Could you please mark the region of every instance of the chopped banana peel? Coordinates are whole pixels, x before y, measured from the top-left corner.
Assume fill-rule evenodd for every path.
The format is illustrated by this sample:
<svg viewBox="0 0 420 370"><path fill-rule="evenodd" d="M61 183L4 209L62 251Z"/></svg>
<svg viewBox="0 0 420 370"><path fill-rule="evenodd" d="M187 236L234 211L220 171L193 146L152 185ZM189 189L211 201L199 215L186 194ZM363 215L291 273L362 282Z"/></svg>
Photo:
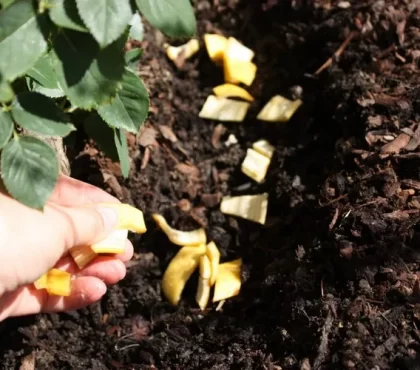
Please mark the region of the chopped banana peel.
<svg viewBox="0 0 420 370"><path fill-rule="evenodd" d="M203 277L199 276L198 285L196 295L196 301L201 310L205 310L208 304L210 297L211 286L210 285L209 279L204 279Z"/></svg>
<svg viewBox="0 0 420 370"><path fill-rule="evenodd" d="M252 148L256 151L270 159L271 159L273 155L275 150L274 146L270 144L267 140L263 139L253 143Z"/></svg>
<svg viewBox="0 0 420 370"><path fill-rule="evenodd" d="M178 46L172 46L168 44L164 44L164 48L166 49L166 53L168 58L173 61L175 61L179 58L185 59L185 60L190 58L198 52L200 48L199 41L196 39L191 39L186 43L182 45Z"/></svg>
<svg viewBox="0 0 420 370"><path fill-rule="evenodd" d="M208 303L210 296L211 284L210 286L211 270L211 266L210 261L207 255L200 256L199 269L199 277L197 290L196 295L196 301L202 311L205 309Z"/></svg>
<svg viewBox="0 0 420 370"><path fill-rule="evenodd" d="M221 35L217 34L204 34L204 40L207 52L211 60L216 63L220 63L223 61L224 55L228 40L227 38Z"/></svg>
<svg viewBox="0 0 420 370"><path fill-rule="evenodd" d="M268 193L264 193L257 195L231 196L227 196L222 199L220 208L222 213L238 217L262 224L265 224L268 204Z"/></svg>
<svg viewBox="0 0 420 370"><path fill-rule="evenodd" d="M79 269L83 269L85 267L91 262L99 255L93 251L90 246L75 246L69 250L69 252Z"/></svg>
<svg viewBox="0 0 420 370"><path fill-rule="evenodd" d="M205 254L200 257L199 270L199 275L204 279L210 279L212 271L211 270L211 264L209 259L207 255Z"/></svg>
<svg viewBox="0 0 420 370"><path fill-rule="evenodd" d="M34 282L35 289L46 289L49 295L64 296L69 296L71 293L71 274L65 271L53 268L45 274L41 276L38 280Z"/></svg>
<svg viewBox="0 0 420 370"><path fill-rule="evenodd" d="M181 248L169 264L163 276L162 283L162 291L169 302L173 305L177 305L179 302L185 285L200 263L200 257L206 253L206 244L202 244L198 246L188 246Z"/></svg>
<svg viewBox="0 0 420 370"><path fill-rule="evenodd" d="M299 99L292 101L283 97L284 96L276 95L271 98L258 114L257 119L264 121L275 122L288 122L294 114L299 107L304 103Z"/></svg>
<svg viewBox="0 0 420 370"><path fill-rule="evenodd" d="M239 294L241 286L241 279L242 259L239 259L228 262L223 263L219 265L219 269L216 280L213 298L213 303L216 302L231 298Z"/></svg>
<svg viewBox="0 0 420 370"><path fill-rule="evenodd" d="M211 268L210 285L211 286L213 286L216 280L220 258L220 252L216 245L212 240L211 242L207 244L206 253L207 256L209 260Z"/></svg>
<svg viewBox="0 0 420 370"><path fill-rule="evenodd" d="M234 37L229 37L224 51L224 59L234 60L246 62L250 62L255 56L255 52L250 49L244 45Z"/></svg>
<svg viewBox="0 0 420 370"><path fill-rule="evenodd" d="M251 62L232 59L225 57L224 62L224 78L225 82L233 84L237 84L242 83L248 86L252 84L256 76L257 68L255 64Z"/></svg>
<svg viewBox="0 0 420 370"><path fill-rule="evenodd" d="M207 99L202 108L199 114L199 118L208 119L221 121L242 122L245 118L251 103L245 102L232 100L224 97L218 97L213 95L209 95Z"/></svg>
<svg viewBox="0 0 420 370"><path fill-rule="evenodd" d="M230 84L224 84L214 87L213 89L214 95L218 97L227 97L240 98L253 103L254 99L245 89L236 85Z"/></svg>
<svg viewBox="0 0 420 370"><path fill-rule="evenodd" d="M47 285L48 273L45 273L40 277L33 283L36 289L45 289Z"/></svg>
<svg viewBox="0 0 420 370"><path fill-rule="evenodd" d="M164 217L158 214L153 214L153 218L158 225L167 236L170 241L174 244L181 246L197 246L202 244L206 244L207 238L205 230L202 228L190 231L183 231L177 230L173 228L169 225Z"/></svg>
<svg viewBox="0 0 420 370"><path fill-rule="evenodd" d="M135 233L142 234L146 232L147 230L144 219L143 212L140 210L128 204L116 203L101 203L93 205L96 207L101 206L109 208L114 208L118 212L119 220L116 229L121 229L128 230Z"/></svg>
<svg viewBox="0 0 420 370"><path fill-rule="evenodd" d="M243 173L255 181L260 183L264 180L270 164L270 159L253 149L249 148L247 150L247 154L243 162L242 161L241 169Z"/></svg>
<svg viewBox="0 0 420 370"><path fill-rule="evenodd" d="M103 240L90 246L92 251L97 254L120 254L124 253L125 249L126 241L128 237L128 230L121 229L112 231L109 236Z"/></svg>

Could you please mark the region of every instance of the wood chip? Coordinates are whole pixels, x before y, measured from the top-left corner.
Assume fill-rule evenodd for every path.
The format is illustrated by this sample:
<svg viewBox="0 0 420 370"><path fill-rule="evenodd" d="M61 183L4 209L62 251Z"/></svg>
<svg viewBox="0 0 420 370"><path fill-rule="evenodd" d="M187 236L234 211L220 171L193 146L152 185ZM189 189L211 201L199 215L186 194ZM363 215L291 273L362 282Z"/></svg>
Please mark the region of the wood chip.
<svg viewBox="0 0 420 370"><path fill-rule="evenodd" d="M35 366L36 356L35 351L30 354L26 356L22 359L21 366L20 364L19 370L35 370Z"/></svg>
<svg viewBox="0 0 420 370"><path fill-rule="evenodd" d="M140 146L147 147L155 144L156 142L157 131L151 126L149 126L143 125L140 130L137 138L137 142Z"/></svg>
<svg viewBox="0 0 420 370"><path fill-rule="evenodd" d="M217 149L218 149L221 147L221 143L220 141L222 136L226 133L227 129L224 125L220 124L216 125L213 131L212 139L211 140L212 146Z"/></svg>
<svg viewBox="0 0 420 370"><path fill-rule="evenodd" d="M185 175L187 175L197 179L200 177L200 173L197 167L184 163L178 163L175 167L178 171Z"/></svg>
<svg viewBox="0 0 420 370"><path fill-rule="evenodd" d="M159 125L158 128L164 138L169 141L173 143L176 143L178 140L177 136L174 133L171 127L170 127L166 125Z"/></svg>
<svg viewBox="0 0 420 370"><path fill-rule="evenodd" d="M384 145L381 149L381 153L384 154L397 154L410 142L411 136L405 133L401 133L391 142Z"/></svg>

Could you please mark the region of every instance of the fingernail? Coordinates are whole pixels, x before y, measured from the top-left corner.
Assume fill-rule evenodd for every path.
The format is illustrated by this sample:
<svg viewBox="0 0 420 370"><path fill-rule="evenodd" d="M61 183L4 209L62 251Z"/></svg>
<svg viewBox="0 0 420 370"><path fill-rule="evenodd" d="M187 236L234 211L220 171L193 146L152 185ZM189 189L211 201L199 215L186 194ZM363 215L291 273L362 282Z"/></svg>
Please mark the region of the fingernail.
<svg viewBox="0 0 420 370"><path fill-rule="evenodd" d="M105 208L99 208L98 211L101 215L103 219L104 225L104 227L106 231L110 231L114 229L117 225L118 221L118 214L116 210L111 208Z"/></svg>

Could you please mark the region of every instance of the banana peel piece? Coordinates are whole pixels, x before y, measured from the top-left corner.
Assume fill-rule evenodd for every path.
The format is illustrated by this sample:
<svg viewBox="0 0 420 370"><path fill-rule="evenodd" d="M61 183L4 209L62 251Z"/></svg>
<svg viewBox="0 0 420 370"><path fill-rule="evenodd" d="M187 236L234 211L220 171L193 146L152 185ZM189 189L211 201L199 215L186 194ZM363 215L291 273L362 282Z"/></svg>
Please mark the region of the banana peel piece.
<svg viewBox="0 0 420 370"><path fill-rule="evenodd" d="M251 62L255 55L255 52L246 46L234 37L228 37L226 45L224 52L224 59L234 60L246 62Z"/></svg>
<svg viewBox="0 0 420 370"><path fill-rule="evenodd" d="M200 273L199 274L198 285L196 295L196 301L199 306L201 310L204 310L209 302L210 296L211 284L210 286L211 270L211 266L210 261L207 255L200 256L199 269Z"/></svg>
<svg viewBox="0 0 420 370"><path fill-rule="evenodd" d="M152 216L155 221L162 230L167 236L170 241L174 244L181 246L195 246L203 244L206 244L207 240L206 231L202 228L197 229L190 231L185 231L177 230L171 227L163 216L158 214L153 214Z"/></svg>
<svg viewBox="0 0 420 370"><path fill-rule="evenodd" d="M206 250L206 254L209 260L211 268L210 284L211 288L215 283L218 271L219 264L220 260L220 252L216 245L212 240L211 242L207 244Z"/></svg>
<svg viewBox="0 0 420 370"><path fill-rule="evenodd" d="M120 203L100 203L95 205L95 207L101 206L105 208L112 208L116 210L118 214L118 223L115 229L123 229L128 230L135 233L142 234L146 232L147 230L144 219L144 216L142 211L128 204Z"/></svg>
<svg viewBox="0 0 420 370"><path fill-rule="evenodd" d="M242 83L248 86L252 84L256 76L257 68L255 64L251 62L232 59L225 57L224 62L224 78L225 82L233 84L237 84Z"/></svg>
<svg viewBox="0 0 420 370"><path fill-rule="evenodd" d="M200 257L206 253L206 244L202 244L197 246L188 246L182 247L170 262L163 276L162 282L161 284L163 293L169 302L170 303L175 306L179 304L184 287L191 276L199 265L200 261Z"/></svg>
<svg viewBox="0 0 420 370"><path fill-rule="evenodd" d="M214 95L209 95L200 112L199 113L200 118L220 121L231 122L242 122L245 118L250 106L250 102L237 101L223 97L218 97Z"/></svg>
<svg viewBox="0 0 420 370"><path fill-rule="evenodd" d="M231 298L239 294L241 286L241 279L242 259L241 258L220 264L219 267L215 285L213 298L212 303L217 302Z"/></svg>
<svg viewBox="0 0 420 370"><path fill-rule="evenodd" d="M214 95L218 97L228 97L226 98L233 97L240 98L250 102L253 102L254 100L253 96L249 94L246 90L239 86L232 84L227 83L214 87L216 88L213 88Z"/></svg>
<svg viewBox="0 0 420 370"><path fill-rule="evenodd" d="M262 139L253 143L252 148L256 151L270 159L271 159L274 153L275 149L276 148L267 141L268 140Z"/></svg>
<svg viewBox="0 0 420 370"><path fill-rule="evenodd" d="M65 271L53 268L43 275L33 283L37 290L44 289L48 292L49 295L62 296L69 296L71 293L71 274Z"/></svg>
<svg viewBox="0 0 420 370"><path fill-rule="evenodd" d="M128 237L128 230L124 229L117 229L110 233L107 238L99 242L94 244L90 247L93 252L97 254L120 254L124 253L125 249L126 241Z"/></svg>
<svg viewBox="0 0 420 370"><path fill-rule="evenodd" d="M198 52L200 48L199 41L196 39L191 39L186 43L182 45L178 46L172 46L168 44L164 44L164 47L166 50L167 57L174 62L179 58L185 59L185 60L190 58Z"/></svg>
<svg viewBox="0 0 420 370"><path fill-rule="evenodd" d="M73 259L76 264L80 270L84 268L98 256L98 254L93 251L90 246L75 246L69 250L69 252Z"/></svg>
<svg viewBox="0 0 420 370"><path fill-rule="evenodd" d="M261 110L257 116L257 120L272 122L288 122L297 110L303 103L302 100L298 99L293 101L285 98L280 95L276 95L271 98Z"/></svg>
<svg viewBox="0 0 420 370"><path fill-rule="evenodd" d="M224 55L228 40L227 38L221 35L217 34L204 34L204 41L209 58L215 63L219 64L223 61Z"/></svg>
<svg viewBox="0 0 420 370"><path fill-rule="evenodd" d="M271 160L266 156L251 148L248 148L246 156L241 165L241 171L249 177L258 183L260 183L265 179Z"/></svg>
<svg viewBox="0 0 420 370"><path fill-rule="evenodd" d="M226 196L222 198L220 208L221 212L225 214L242 218L256 223L265 224L268 205L268 193L264 193L262 194L253 195L233 196Z"/></svg>

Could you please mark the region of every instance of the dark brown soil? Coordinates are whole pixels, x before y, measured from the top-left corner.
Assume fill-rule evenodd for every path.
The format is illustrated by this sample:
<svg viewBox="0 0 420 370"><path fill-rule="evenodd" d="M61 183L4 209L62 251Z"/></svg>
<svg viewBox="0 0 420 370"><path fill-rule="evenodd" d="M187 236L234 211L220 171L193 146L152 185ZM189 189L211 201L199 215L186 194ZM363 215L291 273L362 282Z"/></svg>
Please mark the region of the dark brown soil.
<svg viewBox="0 0 420 370"><path fill-rule="evenodd" d="M330 0L203 0L195 1L200 33L218 31L235 36L257 52L258 77L250 90L257 102L243 124L228 124L217 148L211 140L217 123L198 119L198 113L211 89L223 80L222 72L209 61L203 47L199 55L178 68L163 55L163 38L150 29L143 45L145 57L139 68L151 94L151 115L140 137L129 137L133 160L130 180L121 180L118 165L108 162L89 144L73 163L73 176L106 188L145 211L149 230L144 236L132 238L137 252L124 281L110 289L102 301L81 311L9 320L1 325L1 369L19 369L25 356L33 354L37 369L277 369L407 369L420 369L420 139L419 118L420 2L415 0L342 1ZM187 230L202 224L222 251L223 259L244 258L244 283L239 296L226 302L221 311L199 311L194 301L194 283L187 288L181 306L172 308L161 295L160 282L164 269L178 248L172 247L150 218L152 212L163 212L174 227ZM223 215L218 208L221 195L265 192L270 193L268 219L264 227ZM240 172L240 164L250 143L262 137L269 139L277 149L265 183L257 186ZM304 105L288 124L263 124L253 117L274 93L290 97L301 91ZM348 38L352 38L342 54L319 74L314 74ZM162 137L160 126L170 127L179 140L175 143ZM230 133L235 135L239 143L228 147L223 144Z"/></svg>

